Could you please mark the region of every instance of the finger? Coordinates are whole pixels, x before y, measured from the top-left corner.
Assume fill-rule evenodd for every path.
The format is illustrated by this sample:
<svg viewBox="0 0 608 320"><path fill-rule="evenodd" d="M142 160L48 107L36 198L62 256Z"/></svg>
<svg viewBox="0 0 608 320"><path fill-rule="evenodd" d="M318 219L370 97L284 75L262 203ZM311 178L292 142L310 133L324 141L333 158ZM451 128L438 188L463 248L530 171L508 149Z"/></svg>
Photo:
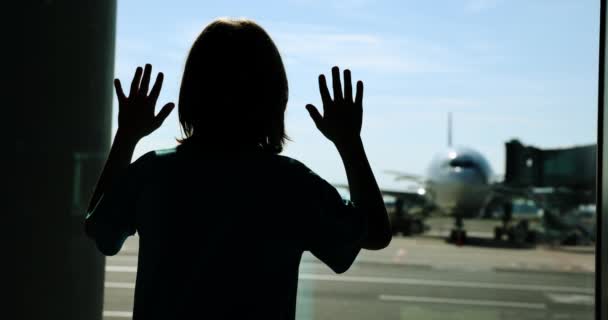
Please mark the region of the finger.
<svg viewBox="0 0 608 320"><path fill-rule="evenodd" d="M334 96L334 101L339 100L343 100L342 89L341 85L339 68L335 65L332 69L333 90Z"/></svg>
<svg viewBox="0 0 608 320"><path fill-rule="evenodd" d="M152 66L150 64L146 64L144 70L139 91L140 96L146 96L148 92L149 85L151 73Z"/></svg>
<svg viewBox="0 0 608 320"><path fill-rule="evenodd" d="M327 87L325 76L322 73L319 77L319 88L323 104L324 109L326 107L325 106L330 104L332 101L329 91Z"/></svg>
<svg viewBox="0 0 608 320"><path fill-rule="evenodd" d="M167 104L163 106L159 113L156 116L154 122L155 120L155 127L157 128L161 126L164 121L169 115L173 109L174 109L175 105L174 103L167 103Z"/></svg>
<svg viewBox="0 0 608 320"><path fill-rule="evenodd" d="M350 70L346 69L344 71L344 97L345 101L349 102L353 102L352 89L351 77L351 73Z"/></svg>
<svg viewBox="0 0 608 320"><path fill-rule="evenodd" d="M116 92L119 102L122 102L127 99L122 88L121 83L119 79L115 79L114 82L114 84Z"/></svg>
<svg viewBox="0 0 608 320"><path fill-rule="evenodd" d="M317 108L313 105L312 104L308 104L307 106L306 104L306 108L309 113L310 116L317 127L320 128L321 122L322 124L323 117L319 112Z"/></svg>
<svg viewBox="0 0 608 320"><path fill-rule="evenodd" d="M130 98L134 97L138 90L142 72L142 68L141 67L137 67L134 77L131 84L129 96Z"/></svg>
<svg viewBox="0 0 608 320"><path fill-rule="evenodd" d="M355 103L356 105L360 106L362 105L363 91L364 88L363 83L362 81L358 81L357 84L356 92Z"/></svg>
<svg viewBox="0 0 608 320"><path fill-rule="evenodd" d="M157 76L157 77L153 86L150 93L149 97L153 103L152 103L153 105L156 101L158 97L161 90L164 77L163 73L161 71Z"/></svg>

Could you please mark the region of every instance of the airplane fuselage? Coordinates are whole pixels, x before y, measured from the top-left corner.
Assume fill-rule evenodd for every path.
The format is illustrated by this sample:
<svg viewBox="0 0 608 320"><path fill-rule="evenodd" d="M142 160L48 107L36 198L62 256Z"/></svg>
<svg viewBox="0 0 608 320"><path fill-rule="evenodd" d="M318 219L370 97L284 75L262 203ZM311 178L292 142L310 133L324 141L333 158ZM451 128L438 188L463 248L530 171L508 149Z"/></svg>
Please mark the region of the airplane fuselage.
<svg viewBox="0 0 608 320"><path fill-rule="evenodd" d="M427 197L444 213L465 218L472 218L480 216L491 195L490 180L493 175L491 167L483 155L472 149L464 147L457 147L448 149L436 155L431 162L428 169L425 189Z"/></svg>

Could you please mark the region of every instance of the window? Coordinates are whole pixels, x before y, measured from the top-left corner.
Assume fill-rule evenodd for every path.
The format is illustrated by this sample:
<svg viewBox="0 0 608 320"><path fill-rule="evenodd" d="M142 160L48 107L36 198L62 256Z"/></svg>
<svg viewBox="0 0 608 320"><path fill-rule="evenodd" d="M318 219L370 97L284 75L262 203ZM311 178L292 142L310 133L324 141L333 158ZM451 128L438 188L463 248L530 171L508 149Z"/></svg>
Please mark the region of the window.
<svg viewBox="0 0 608 320"><path fill-rule="evenodd" d="M290 89L286 120L287 133L291 138L283 154L302 161L328 181L341 185L347 182L338 153L315 128L304 108L308 102L321 107L316 77L321 73L329 75L332 65L352 69L353 79L365 82L363 138L380 187L392 192L386 200L395 234L390 247L380 251L362 251L350 271L338 276L309 254L305 254L300 267L297 319L594 319L595 249L595 162L599 17L599 1L515 1L481 0L443 1L272 1L263 5L250 1L201 2L193 1L155 3L131 1L119 1L117 21L116 76L129 82L135 66L150 62L156 71L165 72L165 84L158 102L177 101L179 83L188 49L202 28L218 16L247 17L259 22L276 42L286 66ZM138 251L137 237L131 237L119 255L107 259L105 303L106 319L130 315ZM135 158L150 150L172 147L181 135L175 110L162 127L139 144ZM432 166L433 157L445 158L449 166ZM508 143L516 138L520 145L514 152ZM397 170L399 174L386 174L384 170ZM234 234L245 242L248 235ZM451 112L453 121L445 122ZM483 179L475 178L482 171Z"/></svg>

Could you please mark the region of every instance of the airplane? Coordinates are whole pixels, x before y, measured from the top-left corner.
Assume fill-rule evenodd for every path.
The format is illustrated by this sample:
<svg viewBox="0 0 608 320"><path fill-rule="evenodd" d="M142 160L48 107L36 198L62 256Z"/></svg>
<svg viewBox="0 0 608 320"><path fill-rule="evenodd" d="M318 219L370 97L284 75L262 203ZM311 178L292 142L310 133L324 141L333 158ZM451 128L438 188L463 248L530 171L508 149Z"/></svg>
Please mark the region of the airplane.
<svg viewBox="0 0 608 320"><path fill-rule="evenodd" d="M432 210L445 214L453 216L455 220L454 228L451 232L449 239L458 242L462 242L467 238L463 220L469 218L476 218L484 215L484 210L492 199L493 190L492 185L498 181L487 159L479 152L469 147L460 146L454 147L452 143L452 114L448 112L448 130L447 135L448 147L434 156L429 164L425 177L393 171L384 172L394 175L396 180L407 180L415 182L419 185L415 193L406 191L386 190L381 190L384 195L394 196L399 201L412 202L413 198L418 198L413 202L420 203L425 203L426 215Z"/></svg>
<svg viewBox="0 0 608 320"><path fill-rule="evenodd" d="M542 208L551 206L536 188L514 188L503 183L502 177L495 175L488 160L479 152L469 147L452 145L452 114L448 112L448 130L447 134L448 148L434 155L424 177L392 170L384 171L397 179L416 183L414 190L395 190L381 189L382 195L396 198L392 209L394 213L391 219L394 233L401 232L406 235L425 232L421 219L437 213L454 217L454 225L448 240L461 244L466 241L467 235L464 225L464 220L485 217L498 208L501 215L502 225L494 228L494 236L495 240L502 240L505 235L509 241L519 245L538 241L537 231L530 230L530 217L518 218L519 222L513 225L513 199L530 199ZM551 222L543 221L546 226L559 226L558 232L567 232L576 226L572 224L556 223L554 218ZM343 184L337 184L336 187L349 188ZM538 219L544 220L541 209ZM410 214L413 210L417 215ZM549 217L555 218L555 214Z"/></svg>

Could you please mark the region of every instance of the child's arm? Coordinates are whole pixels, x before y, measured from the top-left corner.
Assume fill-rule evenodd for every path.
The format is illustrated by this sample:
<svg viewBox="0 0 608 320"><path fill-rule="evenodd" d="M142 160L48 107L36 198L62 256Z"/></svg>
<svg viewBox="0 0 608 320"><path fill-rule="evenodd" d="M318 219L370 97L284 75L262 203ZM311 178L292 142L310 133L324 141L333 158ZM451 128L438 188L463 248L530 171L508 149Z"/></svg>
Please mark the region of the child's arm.
<svg viewBox="0 0 608 320"><path fill-rule="evenodd" d="M307 105L306 107L317 127L337 148L343 161L348 179L351 198L355 205L365 211L368 217L368 229L367 236L363 242L362 247L367 249L378 250L387 247L392 237L390 224L382 196L368 161L360 135L362 123L362 107L363 85L362 81L357 82L356 96L353 100L350 70L344 70L344 94L340 80L339 68L335 66L332 70L333 84L333 101L329 93L324 75L319 75L319 84L323 105L323 115L312 105Z"/></svg>
<svg viewBox="0 0 608 320"><path fill-rule="evenodd" d="M85 233L94 238L98 237L94 223L95 219L91 219L91 214L103 196L114 182L129 166L136 145L140 139L157 129L173 109L174 105L170 102L162 108L158 115L154 114L155 105L162 85L163 73L159 74L148 96L148 90L151 72L151 65L147 64L142 76L142 67L137 67L130 89L129 97L125 96L118 78L114 82L119 103L118 128L111 150L88 207L89 215L85 224Z"/></svg>

